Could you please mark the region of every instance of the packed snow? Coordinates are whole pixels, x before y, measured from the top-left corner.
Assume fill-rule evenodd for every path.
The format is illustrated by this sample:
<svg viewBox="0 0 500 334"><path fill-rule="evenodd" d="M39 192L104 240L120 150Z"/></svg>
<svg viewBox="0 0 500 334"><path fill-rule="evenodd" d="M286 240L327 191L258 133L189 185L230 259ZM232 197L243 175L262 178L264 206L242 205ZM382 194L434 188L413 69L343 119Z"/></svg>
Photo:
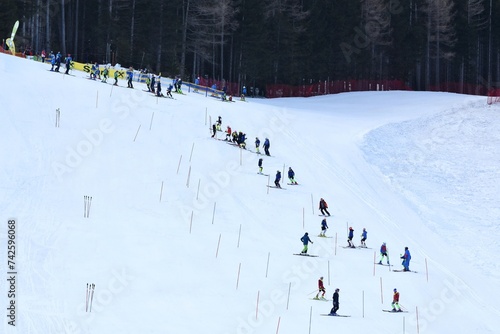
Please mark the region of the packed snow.
<svg viewBox="0 0 500 334"><path fill-rule="evenodd" d="M184 86L184 95L174 94L174 99L158 98L145 91L145 84L134 82L135 89L128 89L121 79L118 87L88 79L86 73L76 72L71 76L49 71L50 65L0 54L0 73L2 80L0 130L2 134L0 187L2 220L0 256L4 264L0 288L3 314L2 333L186 333L384 333L499 333L500 324L500 266L495 257L500 251L499 237L500 197L500 105L487 106L485 97L425 92L355 92L310 98L252 99L224 102ZM247 151L211 137L211 125L221 115L223 131L228 125L247 134ZM320 316L330 312L331 302L312 300L322 275L330 301L335 288L340 288L340 313L348 318ZM254 137L269 138L271 157L263 156L264 176L258 174ZM367 248L345 249L348 226L355 228L354 243L359 245L362 228L368 229ZM319 238L321 219L317 205L323 197L329 206L327 238ZM377 265L381 243L387 242L392 267ZM301 236L307 231L312 239L308 252L319 257L293 256L302 250ZM398 288L404 313L390 314L393 289ZM400 256L407 246L412 254L409 272L393 272L402 268ZM282 190L268 187L278 170L283 173ZM287 168L294 169L299 185L287 185ZM15 256L8 252L8 239L15 242ZM9 225L15 218L15 240ZM217 132L217 139L225 139L225 132ZM171 79L164 79L163 90Z"/></svg>

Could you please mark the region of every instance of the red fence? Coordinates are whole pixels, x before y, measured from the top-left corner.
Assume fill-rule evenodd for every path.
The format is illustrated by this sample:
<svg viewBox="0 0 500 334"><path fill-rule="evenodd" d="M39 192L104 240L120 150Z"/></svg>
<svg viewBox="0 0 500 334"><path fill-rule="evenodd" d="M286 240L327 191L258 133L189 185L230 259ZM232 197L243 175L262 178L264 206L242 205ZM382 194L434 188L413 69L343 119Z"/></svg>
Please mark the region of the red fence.
<svg viewBox="0 0 500 334"><path fill-rule="evenodd" d="M315 84L311 84L299 86L283 85L267 85L265 96L269 98L288 97L307 97L345 92L358 91L374 91L397 90L412 90L403 81L395 80L383 80L379 81L373 80L352 80L344 81L339 80L335 81L329 81L319 82Z"/></svg>
<svg viewBox="0 0 500 334"><path fill-rule="evenodd" d="M487 103L490 104L496 103L500 102L500 88L495 88L497 89L491 89L488 93Z"/></svg>

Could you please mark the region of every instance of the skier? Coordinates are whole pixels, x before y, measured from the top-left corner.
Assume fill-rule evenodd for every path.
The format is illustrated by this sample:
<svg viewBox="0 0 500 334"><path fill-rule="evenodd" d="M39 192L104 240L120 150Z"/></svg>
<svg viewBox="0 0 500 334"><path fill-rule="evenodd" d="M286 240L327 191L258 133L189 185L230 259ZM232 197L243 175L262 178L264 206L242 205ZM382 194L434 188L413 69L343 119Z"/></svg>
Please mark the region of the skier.
<svg viewBox="0 0 500 334"><path fill-rule="evenodd" d="M325 299L325 295L326 291L324 287L323 281L323 277L320 277L318 281L318 292L314 299L318 300L319 298L319 294L322 293L321 299Z"/></svg>
<svg viewBox="0 0 500 334"><path fill-rule="evenodd" d="M288 172L288 177L290 181L291 184L293 184L297 185L298 183L295 181L294 176L295 174L292 168L290 166Z"/></svg>
<svg viewBox="0 0 500 334"><path fill-rule="evenodd" d="M301 250L301 254L307 254L308 246L308 244L310 241L312 245L313 243L309 237L308 234L308 232L306 232L303 237L302 236L300 240L302 241L304 247L302 251Z"/></svg>
<svg viewBox="0 0 500 334"><path fill-rule="evenodd" d="M71 54L68 54L65 60L65 64L66 68L65 74L69 74L69 72L71 65L72 59Z"/></svg>
<svg viewBox="0 0 500 334"><path fill-rule="evenodd" d="M163 94L161 92L161 80L158 80L157 83L156 95L159 97L163 97Z"/></svg>
<svg viewBox="0 0 500 334"><path fill-rule="evenodd" d="M280 183L281 177L281 173L278 169L277 171L274 183L277 188L281 188Z"/></svg>
<svg viewBox="0 0 500 334"><path fill-rule="evenodd" d="M324 216L326 211L326 213L329 217L330 215L330 214L328 210L327 211L328 206L326 202L323 198L320 199L319 208L320 210L322 215Z"/></svg>
<svg viewBox="0 0 500 334"><path fill-rule="evenodd" d="M55 71L58 72L59 72L59 70L61 63L61 59L62 57L60 52L58 52L56 56L56 58L55 63L56 67Z"/></svg>
<svg viewBox="0 0 500 334"><path fill-rule="evenodd" d="M226 135L226 139L224 140L229 141L231 140L231 135L232 131L230 126L227 126Z"/></svg>
<svg viewBox="0 0 500 334"><path fill-rule="evenodd" d="M103 77L102 81L103 83L107 83L107 80L109 75L109 71L107 67L105 67L103 71L103 73L102 77Z"/></svg>
<svg viewBox="0 0 500 334"><path fill-rule="evenodd" d="M260 154L259 145L260 147L260 141L258 137L257 136L255 140L256 152L258 154Z"/></svg>
<svg viewBox="0 0 500 334"><path fill-rule="evenodd" d="M232 141L234 144L238 144L238 133L237 131L233 131L232 134Z"/></svg>
<svg viewBox="0 0 500 334"><path fill-rule="evenodd" d="M402 311L399 305L399 293L395 287L394 289L393 300L391 304L392 306L392 312L402 312Z"/></svg>
<svg viewBox="0 0 500 334"><path fill-rule="evenodd" d="M348 247L352 248L356 248L355 247L352 241L353 237L354 231L352 227L349 227L348 240Z"/></svg>
<svg viewBox="0 0 500 334"><path fill-rule="evenodd" d="M41 55L42 63L45 63L46 53L46 51L44 50L42 50Z"/></svg>
<svg viewBox="0 0 500 334"><path fill-rule="evenodd" d="M257 173L262 174L263 170L263 168L262 163L263 165L263 160L261 157L258 161L259 172Z"/></svg>
<svg viewBox="0 0 500 334"><path fill-rule="evenodd" d="M321 232L319 236L322 237L326 237L326 232L328 228L328 227L327 223L326 218L324 218L321 223Z"/></svg>
<svg viewBox="0 0 500 334"><path fill-rule="evenodd" d="M51 62L51 70L49 71L54 71L54 67L56 63L56 59L54 55L52 53Z"/></svg>
<svg viewBox="0 0 500 334"><path fill-rule="evenodd" d="M118 84L118 70L115 70L114 74L114 78L115 80L114 85L117 86Z"/></svg>
<svg viewBox="0 0 500 334"><path fill-rule="evenodd" d="M180 94L184 94L183 93L181 89L182 84L182 80L180 77L177 81L176 92Z"/></svg>
<svg viewBox="0 0 500 334"><path fill-rule="evenodd" d="M239 136L238 143L240 148L246 149L246 142L245 144L246 138L246 134L241 132L240 131Z"/></svg>
<svg viewBox="0 0 500 334"><path fill-rule="evenodd" d="M268 156L270 156L269 150L270 144L270 142L268 138L265 138L265 140L263 146L265 153Z"/></svg>
<svg viewBox="0 0 500 334"><path fill-rule="evenodd" d="M171 93L173 86L170 84L167 89L166 94L168 97L173 98L172 94Z"/></svg>
<svg viewBox="0 0 500 334"><path fill-rule="evenodd" d="M128 88L134 88L132 83L133 77L133 68L131 67L129 67L129 70L127 72L127 80Z"/></svg>
<svg viewBox="0 0 500 334"><path fill-rule="evenodd" d="M210 137L214 138L216 135L216 131L217 133L216 129L216 125L215 122L212 126L213 135Z"/></svg>
<svg viewBox="0 0 500 334"><path fill-rule="evenodd" d="M218 131L222 131L221 128L222 123L221 116L218 116L217 125L217 129Z"/></svg>
<svg viewBox="0 0 500 334"><path fill-rule="evenodd" d="M365 228L363 228L363 231L361 235L361 247L367 248L365 241L366 241L367 237L367 232Z"/></svg>
<svg viewBox="0 0 500 334"><path fill-rule="evenodd" d="M156 79L154 74L152 74L151 79L150 88L152 89L150 90L154 95L155 93L155 83ZM167 94L168 96L168 93Z"/></svg>
<svg viewBox="0 0 500 334"><path fill-rule="evenodd" d="M405 247L405 251L403 255L401 257L403 260L402 264L404 267L403 271L410 271L409 266L411 258L410 251L409 253L408 247Z"/></svg>
<svg viewBox="0 0 500 334"><path fill-rule="evenodd" d="M386 244L384 241L380 249L380 262L379 260L378 264L382 264L382 259L383 261L384 255L386 257L387 265L390 265L389 260L388 252L387 249Z"/></svg>
<svg viewBox="0 0 500 334"><path fill-rule="evenodd" d="M151 85L151 79L148 77L146 77L146 83L148 90L148 92L151 92L151 87L150 89Z"/></svg>
<svg viewBox="0 0 500 334"><path fill-rule="evenodd" d="M339 289L337 288L334 293L332 298L333 302L333 307L330 312L330 315L335 316L337 315L336 311L337 312L339 308Z"/></svg>

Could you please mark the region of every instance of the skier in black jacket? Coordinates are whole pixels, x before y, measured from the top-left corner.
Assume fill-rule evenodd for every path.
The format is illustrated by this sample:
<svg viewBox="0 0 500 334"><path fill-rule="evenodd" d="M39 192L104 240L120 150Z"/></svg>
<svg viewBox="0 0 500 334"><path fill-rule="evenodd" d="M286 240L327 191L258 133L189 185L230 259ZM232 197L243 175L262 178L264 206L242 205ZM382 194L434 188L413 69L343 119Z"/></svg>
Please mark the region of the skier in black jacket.
<svg viewBox="0 0 500 334"><path fill-rule="evenodd" d="M332 299L333 297L333 307L330 312L330 315L335 316L337 315L336 311L337 312L339 308L339 289L337 288L334 293Z"/></svg>

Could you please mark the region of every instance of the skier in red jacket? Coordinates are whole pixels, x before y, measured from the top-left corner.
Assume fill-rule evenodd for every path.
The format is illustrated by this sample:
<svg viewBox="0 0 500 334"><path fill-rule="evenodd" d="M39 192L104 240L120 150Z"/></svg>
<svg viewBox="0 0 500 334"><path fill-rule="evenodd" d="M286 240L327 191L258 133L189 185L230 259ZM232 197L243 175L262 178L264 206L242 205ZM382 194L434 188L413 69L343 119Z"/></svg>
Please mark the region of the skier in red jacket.
<svg viewBox="0 0 500 334"><path fill-rule="evenodd" d="M320 200L319 206L319 210L320 210L322 215L325 215L325 211L327 215L330 216L330 214L327 209L328 209L328 206L326 202L322 197Z"/></svg>
<svg viewBox="0 0 500 334"><path fill-rule="evenodd" d="M325 299L325 295L326 291L324 287L323 281L323 277L320 277L318 281L318 292L315 298L313 299L319 299L319 294L322 293L321 299Z"/></svg>

